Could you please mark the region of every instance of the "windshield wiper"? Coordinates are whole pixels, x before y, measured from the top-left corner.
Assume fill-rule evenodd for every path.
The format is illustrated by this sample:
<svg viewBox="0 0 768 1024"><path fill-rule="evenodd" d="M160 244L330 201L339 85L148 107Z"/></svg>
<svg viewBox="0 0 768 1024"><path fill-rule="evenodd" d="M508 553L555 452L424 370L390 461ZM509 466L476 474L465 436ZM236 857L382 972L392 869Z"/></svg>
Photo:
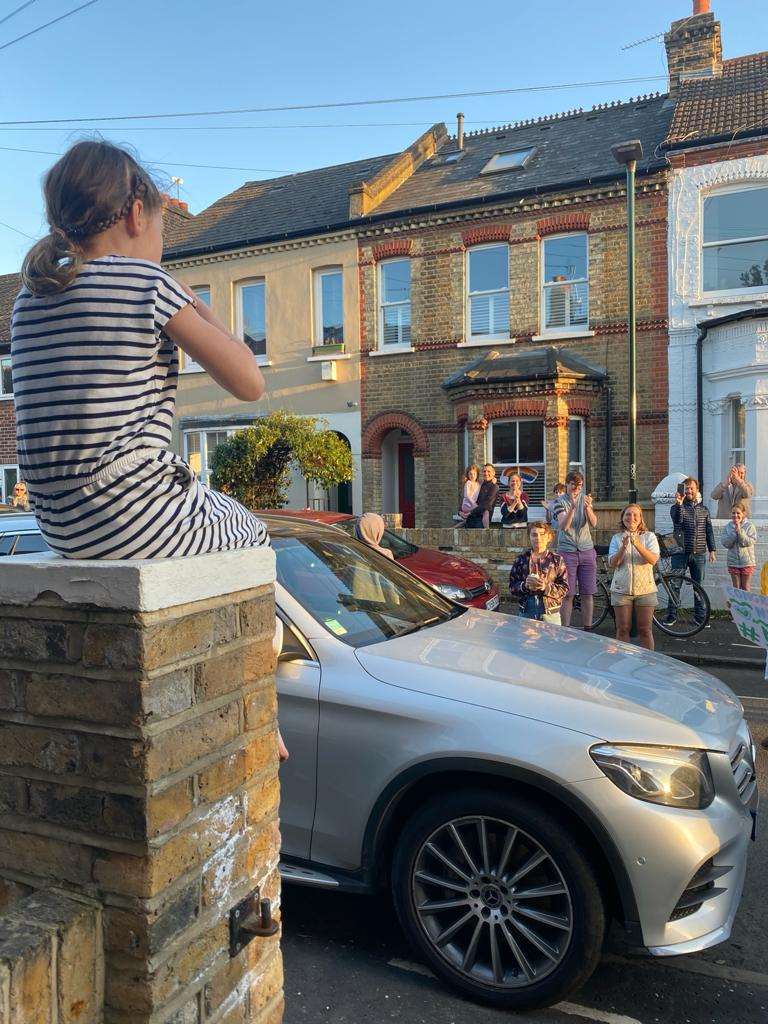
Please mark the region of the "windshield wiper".
<svg viewBox="0 0 768 1024"><path fill-rule="evenodd" d="M422 621L396 634L393 638L399 638L416 632L424 628L426 628L436 623L443 621L440 616L434 616L430 618Z"/></svg>

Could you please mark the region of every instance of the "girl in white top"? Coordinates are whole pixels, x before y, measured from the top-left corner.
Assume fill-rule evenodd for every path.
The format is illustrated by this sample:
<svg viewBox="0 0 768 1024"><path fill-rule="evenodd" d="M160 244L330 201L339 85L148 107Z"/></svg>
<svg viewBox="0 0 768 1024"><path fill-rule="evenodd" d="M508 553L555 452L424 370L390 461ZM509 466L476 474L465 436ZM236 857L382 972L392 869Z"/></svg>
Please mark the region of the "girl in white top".
<svg viewBox="0 0 768 1024"><path fill-rule="evenodd" d="M642 509L637 504L630 504L623 509L620 519L622 531L612 537L609 548L609 564L614 570L611 585L611 603L614 610L617 640L629 642L633 608L635 612L640 646L653 650L652 620L653 612L657 605L657 588L654 577L654 567L660 556L658 541L654 533L648 530L644 521Z"/></svg>
<svg viewBox="0 0 768 1024"><path fill-rule="evenodd" d="M467 517L476 506L477 502L477 498L480 488L479 477L480 473L478 465L472 464L466 468L465 475L465 481L459 515L465 521Z"/></svg>

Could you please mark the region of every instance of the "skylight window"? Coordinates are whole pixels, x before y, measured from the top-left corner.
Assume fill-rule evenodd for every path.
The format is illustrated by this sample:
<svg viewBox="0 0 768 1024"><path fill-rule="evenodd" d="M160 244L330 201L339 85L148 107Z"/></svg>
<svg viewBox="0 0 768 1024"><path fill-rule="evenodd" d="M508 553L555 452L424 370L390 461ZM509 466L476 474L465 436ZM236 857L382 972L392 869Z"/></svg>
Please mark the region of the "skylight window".
<svg viewBox="0 0 768 1024"><path fill-rule="evenodd" d="M439 165L457 163L464 155L464 150L455 150L437 156L435 163Z"/></svg>
<svg viewBox="0 0 768 1024"><path fill-rule="evenodd" d="M535 152L535 147L531 147L524 149L499 153L493 156L483 168L481 174L487 174L520 169L524 167Z"/></svg>

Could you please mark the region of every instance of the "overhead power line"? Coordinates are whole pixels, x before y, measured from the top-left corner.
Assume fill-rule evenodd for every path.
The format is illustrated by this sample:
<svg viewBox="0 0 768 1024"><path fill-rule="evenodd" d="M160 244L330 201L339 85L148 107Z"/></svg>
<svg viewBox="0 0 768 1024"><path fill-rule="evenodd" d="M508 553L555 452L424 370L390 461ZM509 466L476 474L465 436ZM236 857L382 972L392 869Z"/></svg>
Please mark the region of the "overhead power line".
<svg viewBox="0 0 768 1024"><path fill-rule="evenodd" d="M3 221L0 221L0 225L33 241L38 240L34 237L21 230Z"/></svg>
<svg viewBox="0 0 768 1024"><path fill-rule="evenodd" d="M667 75L650 75L630 78L516 87L492 90L482 90L415 96L307 104L295 104L265 107L232 108L216 110L81 117L15 120L0 121L0 126L10 126L121 122L136 120L154 120L166 118L179 118L238 114L350 108L478 97L498 96L530 92L539 92L609 86L663 80L667 80ZM92 4L98 0L89 0Z"/></svg>
<svg viewBox="0 0 768 1024"><path fill-rule="evenodd" d="M235 166L210 165L193 163L158 161L147 158L146 163L160 166L181 167L189 167L201 169L207 169L241 171L283 174L290 173L280 169L268 168L260 168ZM0 146L0 151L5 151L54 156L63 156L60 151L44 151L33 149L17 147Z"/></svg>
<svg viewBox="0 0 768 1024"><path fill-rule="evenodd" d="M0 45L0 51L4 50L13 45L61 21L98 2L98 0L89 0L87 2L25 33L7 42ZM21 7L16 10L21 10Z"/></svg>
<svg viewBox="0 0 768 1024"><path fill-rule="evenodd" d="M127 132L209 131L246 130L324 129L409 127L422 128L431 124L430 119L413 122L367 122L329 123L254 124L226 125L141 125L123 128ZM56 132L60 133L65 129L55 126L33 126L20 128L0 124L0 131ZM498 118L493 120L465 119L465 125L498 125Z"/></svg>
<svg viewBox="0 0 768 1024"><path fill-rule="evenodd" d="M22 4L6 15L0 19L0 25L11 19L11 18L37 1L35 0L26 0L26 2Z"/></svg>

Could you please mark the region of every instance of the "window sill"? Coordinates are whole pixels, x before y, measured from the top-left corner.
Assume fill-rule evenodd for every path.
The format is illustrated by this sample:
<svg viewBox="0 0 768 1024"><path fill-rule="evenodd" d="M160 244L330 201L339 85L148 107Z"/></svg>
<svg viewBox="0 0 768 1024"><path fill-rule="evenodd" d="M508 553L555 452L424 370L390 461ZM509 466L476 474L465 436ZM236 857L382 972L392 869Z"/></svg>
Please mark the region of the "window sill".
<svg viewBox="0 0 768 1024"><path fill-rule="evenodd" d="M466 341L458 342L456 346L458 348L493 347L501 345L510 345L516 343L517 337L507 337L472 339Z"/></svg>
<svg viewBox="0 0 768 1024"><path fill-rule="evenodd" d="M5 394L0 394L0 401L2 400L9 401L13 401L14 397L13 393L3 393Z"/></svg>
<svg viewBox="0 0 768 1024"><path fill-rule="evenodd" d="M392 346L385 349L378 349L369 351L367 354L372 357L386 356L409 353L412 353L416 350L411 346Z"/></svg>
<svg viewBox="0 0 768 1024"><path fill-rule="evenodd" d="M746 304L763 301L768 301L768 289L761 287L750 289L736 290L727 292L723 291L699 295L688 302L689 308L704 308L711 306L743 303Z"/></svg>
<svg viewBox="0 0 768 1024"><path fill-rule="evenodd" d="M182 374L205 373L206 372L205 368L199 365L193 365L195 366L184 367L180 369L179 373Z"/></svg>
<svg viewBox="0 0 768 1024"><path fill-rule="evenodd" d="M589 330L566 330L562 331L551 331L532 336L531 341L535 342L540 341L569 340L568 339L590 338L595 336L595 331Z"/></svg>
<svg viewBox="0 0 768 1024"><path fill-rule="evenodd" d="M307 363L333 361L348 360L351 358L351 354L347 353L334 352L322 355L313 355L306 358Z"/></svg>
<svg viewBox="0 0 768 1024"><path fill-rule="evenodd" d="M260 367L271 367L273 364L272 360L270 360L265 357L259 356L256 357L257 363Z"/></svg>

